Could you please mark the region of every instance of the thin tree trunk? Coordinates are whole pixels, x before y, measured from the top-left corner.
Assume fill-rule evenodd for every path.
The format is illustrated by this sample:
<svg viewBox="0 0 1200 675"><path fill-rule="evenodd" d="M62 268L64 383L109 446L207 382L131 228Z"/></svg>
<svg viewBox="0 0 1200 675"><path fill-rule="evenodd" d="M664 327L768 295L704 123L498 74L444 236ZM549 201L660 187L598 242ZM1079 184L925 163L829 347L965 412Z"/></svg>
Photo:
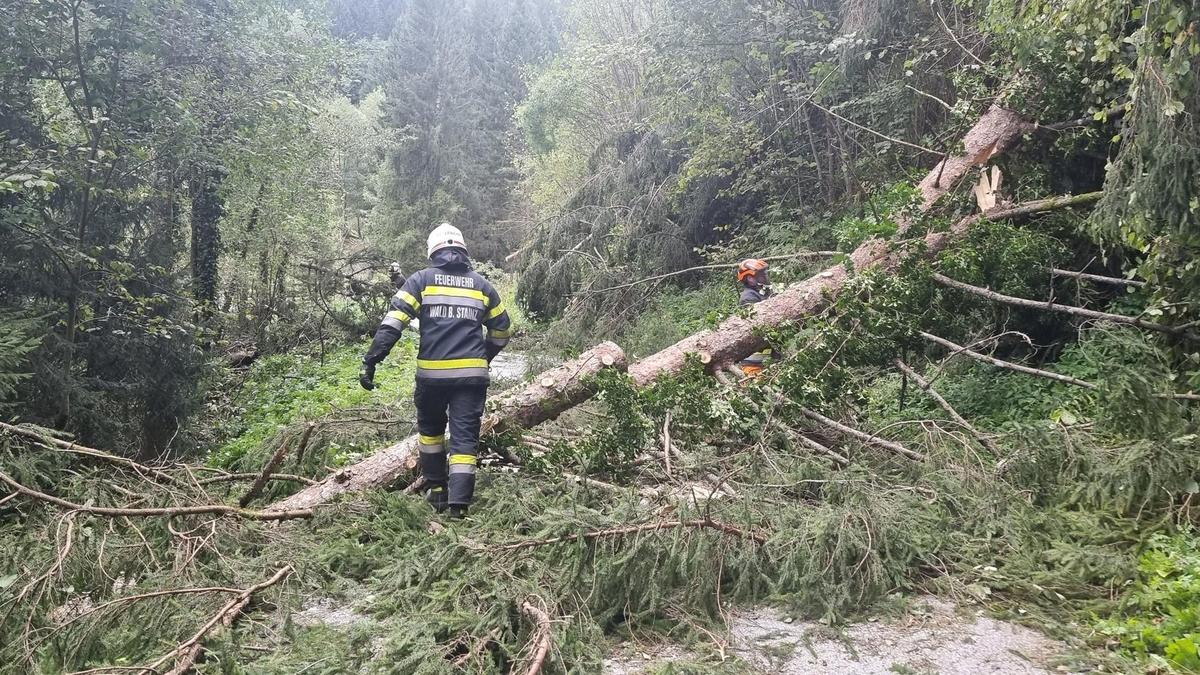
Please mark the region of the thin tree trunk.
<svg viewBox="0 0 1200 675"><path fill-rule="evenodd" d="M203 318L210 317L216 304L219 279L219 264L221 249L221 237L219 223L225 209L219 191L223 176L220 169L210 166L204 166L197 169L192 179L191 238L191 259L194 296L199 305L199 315Z"/></svg>

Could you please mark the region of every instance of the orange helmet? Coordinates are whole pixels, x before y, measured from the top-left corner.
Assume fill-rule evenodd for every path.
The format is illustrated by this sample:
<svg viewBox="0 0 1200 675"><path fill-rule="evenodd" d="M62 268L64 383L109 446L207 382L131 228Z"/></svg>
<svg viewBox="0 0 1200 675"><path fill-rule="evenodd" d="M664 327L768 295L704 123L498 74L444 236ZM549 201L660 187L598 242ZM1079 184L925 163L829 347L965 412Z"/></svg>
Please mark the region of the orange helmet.
<svg viewBox="0 0 1200 675"><path fill-rule="evenodd" d="M737 278L739 282L744 282L747 277L751 277L762 271L765 271L770 267L766 261L759 259L747 259L739 263L737 270Z"/></svg>

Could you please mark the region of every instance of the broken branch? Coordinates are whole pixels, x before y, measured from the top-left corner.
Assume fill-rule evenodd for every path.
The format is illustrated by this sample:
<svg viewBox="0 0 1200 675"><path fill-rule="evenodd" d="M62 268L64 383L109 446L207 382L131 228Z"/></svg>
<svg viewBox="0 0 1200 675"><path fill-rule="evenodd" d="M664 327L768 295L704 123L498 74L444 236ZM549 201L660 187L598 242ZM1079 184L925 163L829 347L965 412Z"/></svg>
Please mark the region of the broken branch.
<svg viewBox="0 0 1200 675"><path fill-rule="evenodd" d="M1054 276L1072 277L1073 278L1089 280L1095 282L1116 285L1139 287L1144 287L1146 282L1138 280L1127 279L1100 275L1057 268L1049 267L1048 271Z"/></svg>
<svg viewBox="0 0 1200 675"><path fill-rule="evenodd" d="M269 477L282 462L289 450L291 444L285 439L263 467L261 473L244 495L239 500L239 505L244 508L258 495L268 482ZM303 452L315 427L315 423L309 422L302 433L298 446Z"/></svg>
<svg viewBox="0 0 1200 675"><path fill-rule="evenodd" d="M159 668L174 659L175 663L167 675L182 675L193 667L203 650L203 640L210 632L219 627L229 628L237 617L249 603L254 594L279 582L294 570L291 565L285 565L267 580L241 591L237 597L230 600L189 639L145 668L148 672L158 672Z"/></svg>
<svg viewBox="0 0 1200 675"><path fill-rule="evenodd" d="M693 520L674 520L619 527L540 539L522 541L499 546L496 550L516 550L575 541L580 539L593 540L670 529L686 528L693 529L713 529L738 537L749 538L762 545L768 538L761 533L749 532L729 524L708 519L695 519Z"/></svg>
<svg viewBox="0 0 1200 675"><path fill-rule="evenodd" d="M907 448L897 443L880 438L837 422L810 409L801 407L801 412L811 420L835 430L841 433L855 438L865 443L885 448L913 460L922 461L926 458L920 453Z"/></svg>
<svg viewBox="0 0 1200 675"><path fill-rule="evenodd" d="M241 473L224 473L214 477L198 480L197 484L201 486L216 483L258 479L262 475L258 472L243 472ZM300 475L281 473L272 473L266 478L269 480L275 480L297 482L307 485L314 485L317 481Z"/></svg>
<svg viewBox="0 0 1200 675"><path fill-rule="evenodd" d="M207 514L236 516L247 519L275 521L311 517L314 513L309 509L264 512L249 510L227 505L218 504L194 506L137 508L99 507L77 504L30 488L18 482L6 473L0 472L0 481L7 484L16 491L29 497L50 503L64 509L111 517L121 517L174 516Z"/></svg>
<svg viewBox="0 0 1200 675"><path fill-rule="evenodd" d="M536 628L534 635L534 644L536 645L529 667L526 671L526 675L538 675L541 671L542 667L552 645L552 636L551 619L547 612L526 600L521 605L522 611L534 621Z"/></svg>
<svg viewBox="0 0 1200 675"><path fill-rule="evenodd" d="M953 351L951 356L960 353L979 361L1004 369L1023 373L1093 390L1099 388L1095 384L1072 377L1006 361L968 349L943 338L922 331L918 334L923 338Z"/></svg>
<svg viewBox="0 0 1200 675"><path fill-rule="evenodd" d="M933 273L932 278L942 285L960 290L994 301L1016 306L1053 311L1080 317L1107 321L1165 333L1195 341L1200 341L1200 336L1180 328L1144 321L1139 318L1087 309L1070 305L1057 304L1051 300L1042 302L1003 294L955 280L938 273Z"/></svg>
<svg viewBox="0 0 1200 675"><path fill-rule="evenodd" d="M181 482L178 478L158 469L141 464L133 460L115 455L96 449L80 445L42 433L30 428L0 422L0 430L5 431L25 437L42 444L52 446L63 452L94 457L130 468L142 475L150 475L163 481L174 483Z"/></svg>
<svg viewBox="0 0 1200 675"><path fill-rule="evenodd" d="M931 398L956 422L974 436L977 441L996 456L1001 455L998 447L987 437L965 419L932 387L931 383L898 358L893 361L897 367L912 380Z"/></svg>

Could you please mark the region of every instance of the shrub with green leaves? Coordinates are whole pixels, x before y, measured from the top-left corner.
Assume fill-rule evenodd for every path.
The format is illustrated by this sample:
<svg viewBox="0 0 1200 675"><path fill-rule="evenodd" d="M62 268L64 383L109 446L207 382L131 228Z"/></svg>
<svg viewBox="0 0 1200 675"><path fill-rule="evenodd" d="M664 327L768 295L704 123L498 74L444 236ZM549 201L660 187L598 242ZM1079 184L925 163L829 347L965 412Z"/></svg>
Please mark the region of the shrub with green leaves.
<svg viewBox="0 0 1200 675"><path fill-rule="evenodd" d="M1139 559L1137 582L1122 600L1120 615L1095 622L1097 630L1124 650L1191 672L1200 671L1200 532L1186 530L1172 535L1156 534L1151 537L1146 550Z"/></svg>

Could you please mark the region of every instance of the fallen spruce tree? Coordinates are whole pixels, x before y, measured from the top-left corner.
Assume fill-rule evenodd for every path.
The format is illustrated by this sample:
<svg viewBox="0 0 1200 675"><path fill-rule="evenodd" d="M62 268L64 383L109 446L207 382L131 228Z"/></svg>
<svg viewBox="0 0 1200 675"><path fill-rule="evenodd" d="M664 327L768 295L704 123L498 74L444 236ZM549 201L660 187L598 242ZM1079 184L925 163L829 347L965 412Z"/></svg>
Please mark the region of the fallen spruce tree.
<svg viewBox="0 0 1200 675"><path fill-rule="evenodd" d="M828 306L854 274L877 268L892 269L911 254L933 257L964 236L980 221L1011 219L1057 209L1089 204L1101 198L1098 192L995 207L986 213L962 218L945 231L928 233L921 241L902 240L890 242L877 239L868 240L840 262L754 306L748 317L730 316L714 330L701 331L627 367L634 386L646 386L662 376L681 373L689 357L696 357L714 374L767 345L762 333L813 314ZM605 368L623 366L626 358L618 345L604 342L579 358L538 376L533 383L495 401L482 426L484 435L535 426L588 399L592 392L586 379ZM964 154L945 157L920 183L922 198L918 211L924 215L974 167L1015 146L1035 125L1007 109L995 105L985 112L964 138ZM268 507L269 512L312 508L345 493L387 486L416 468L417 440L415 434ZM901 232L912 226L904 222Z"/></svg>

